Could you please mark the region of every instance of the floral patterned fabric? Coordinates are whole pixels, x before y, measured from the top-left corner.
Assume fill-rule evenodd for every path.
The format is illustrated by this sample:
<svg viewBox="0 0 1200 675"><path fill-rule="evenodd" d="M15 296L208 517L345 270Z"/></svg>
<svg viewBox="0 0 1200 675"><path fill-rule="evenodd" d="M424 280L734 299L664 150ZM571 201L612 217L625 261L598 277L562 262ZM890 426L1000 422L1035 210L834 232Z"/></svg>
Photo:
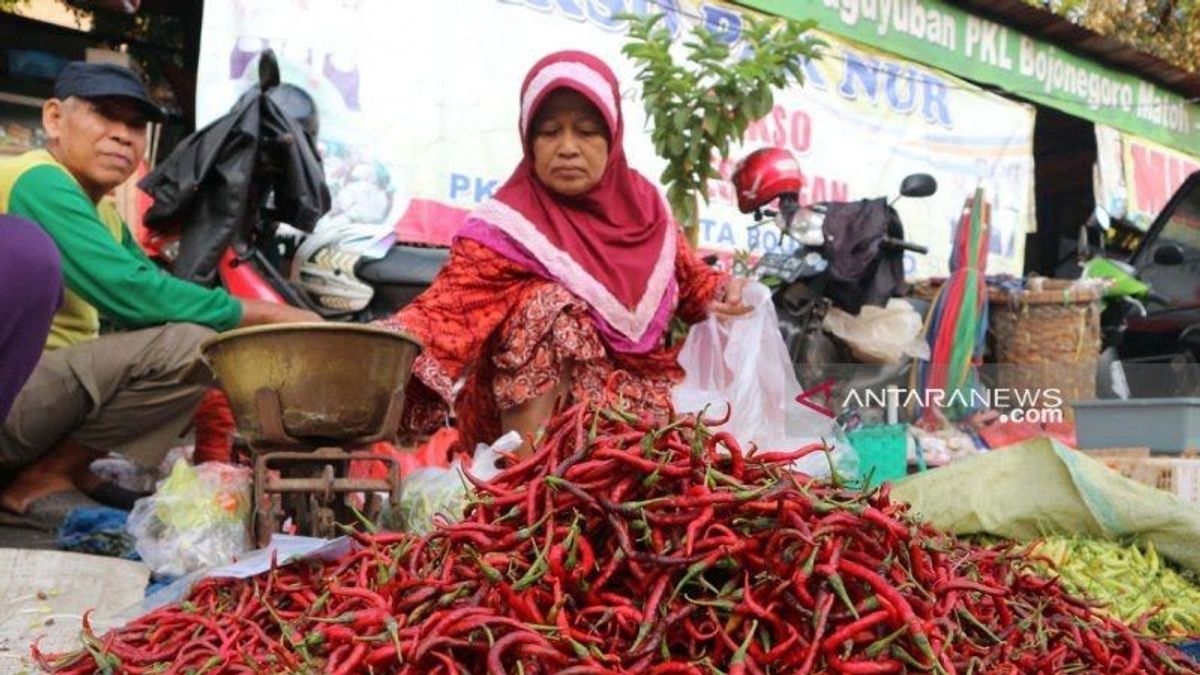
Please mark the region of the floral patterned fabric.
<svg viewBox="0 0 1200 675"><path fill-rule="evenodd" d="M481 442L489 443L500 435L500 413L555 389L569 372L569 399L598 398L617 371L620 392L635 411L661 416L670 410L670 388L684 376L676 358L683 343L670 344L667 335L647 354L624 354L608 349L598 333L588 306L557 283L533 274L473 240L457 239L449 260L429 290L396 315L379 323L414 336L424 344L406 393L405 432L429 433L449 423L451 407L466 450ZM685 246L678 247L675 276L680 290L674 316L689 324L704 320L708 306L722 289L727 276L706 266Z"/></svg>

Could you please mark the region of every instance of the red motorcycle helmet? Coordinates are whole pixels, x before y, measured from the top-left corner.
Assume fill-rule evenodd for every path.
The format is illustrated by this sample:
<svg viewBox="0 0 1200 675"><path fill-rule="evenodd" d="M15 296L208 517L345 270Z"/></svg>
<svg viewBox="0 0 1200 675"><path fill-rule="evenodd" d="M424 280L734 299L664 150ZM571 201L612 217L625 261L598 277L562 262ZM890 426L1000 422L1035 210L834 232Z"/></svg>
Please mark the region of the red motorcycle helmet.
<svg viewBox="0 0 1200 675"><path fill-rule="evenodd" d="M804 183L799 164L792 154L785 149L776 147L765 147L751 153L738 162L731 179L736 191L738 208L742 213L749 213L786 194L798 194Z"/></svg>

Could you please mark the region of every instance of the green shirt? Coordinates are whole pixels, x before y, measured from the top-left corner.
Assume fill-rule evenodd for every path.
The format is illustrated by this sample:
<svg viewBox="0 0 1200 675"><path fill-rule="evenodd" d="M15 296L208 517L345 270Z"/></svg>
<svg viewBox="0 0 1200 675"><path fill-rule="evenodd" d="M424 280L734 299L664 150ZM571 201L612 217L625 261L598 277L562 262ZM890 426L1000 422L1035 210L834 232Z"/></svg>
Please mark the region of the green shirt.
<svg viewBox="0 0 1200 675"><path fill-rule="evenodd" d="M140 248L108 199L94 205L75 178L45 150L38 150L0 162L0 212L23 217L38 223L55 242L61 254L66 294L65 303L54 319L46 349L57 349L95 338L99 334L100 316L124 328L141 328L175 322L197 323L222 332L236 326L241 321L242 305L222 290L206 288L168 275L156 266Z"/></svg>

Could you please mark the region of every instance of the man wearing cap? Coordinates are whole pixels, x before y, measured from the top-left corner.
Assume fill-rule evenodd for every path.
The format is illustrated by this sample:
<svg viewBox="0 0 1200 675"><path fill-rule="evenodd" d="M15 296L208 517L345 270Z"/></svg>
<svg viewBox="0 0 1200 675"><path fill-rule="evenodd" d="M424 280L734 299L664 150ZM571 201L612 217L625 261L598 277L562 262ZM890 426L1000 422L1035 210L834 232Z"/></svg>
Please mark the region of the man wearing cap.
<svg viewBox="0 0 1200 675"><path fill-rule="evenodd" d="M109 502L127 501L129 496L101 483L87 468L93 460L113 451L144 464L156 464L184 430L207 385L194 376L199 344L214 333L243 325L319 319L311 312L255 301L239 301L219 289L208 289L173 277L159 270L143 253L105 195L131 177L144 153L147 123L163 115L133 71L116 65L73 63L64 68L42 113L48 147L0 162L0 213L32 220L50 237L61 255L65 300L53 319L43 355L13 403L0 432L0 475L10 478L0 489L0 508L49 524L76 506L95 504L80 491ZM100 335L101 319L125 331Z"/></svg>

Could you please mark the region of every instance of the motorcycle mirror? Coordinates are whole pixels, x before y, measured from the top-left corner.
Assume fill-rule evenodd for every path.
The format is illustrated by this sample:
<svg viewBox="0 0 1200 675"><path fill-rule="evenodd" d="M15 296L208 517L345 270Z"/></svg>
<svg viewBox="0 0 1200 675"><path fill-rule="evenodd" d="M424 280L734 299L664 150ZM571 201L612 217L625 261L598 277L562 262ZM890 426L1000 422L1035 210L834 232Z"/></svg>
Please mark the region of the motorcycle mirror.
<svg viewBox="0 0 1200 675"><path fill-rule="evenodd" d="M784 194L779 197L778 202L779 211L777 221L781 231L786 232L790 230L796 216L800 210L799 199L799 194Z"/></svg>
<svg viewBox="0 0 1200 675"><path fill-rule="evenodd" d="M1156 247L1153 254L1153 263L1160 266L1174 266L1183 264L1185 258L1183 249L1178 244L1168 243Z"/></svg>
<svg viewBox="0 0 1200 675"><path fill-rule="evenodd" d="M277 59L272 49L268 48L261 53L258 68L258 73L260 90L264 92L279 85L281 81L280 71Z"/></svg>
<svg viewBox="0 0 1200 675"><path fill-rule="evenodd" d="M931 175L922 173L908 175L904 178L900 187L900 194L905 197L926 197L935 194L937 190L937 182Z"/></svg>

